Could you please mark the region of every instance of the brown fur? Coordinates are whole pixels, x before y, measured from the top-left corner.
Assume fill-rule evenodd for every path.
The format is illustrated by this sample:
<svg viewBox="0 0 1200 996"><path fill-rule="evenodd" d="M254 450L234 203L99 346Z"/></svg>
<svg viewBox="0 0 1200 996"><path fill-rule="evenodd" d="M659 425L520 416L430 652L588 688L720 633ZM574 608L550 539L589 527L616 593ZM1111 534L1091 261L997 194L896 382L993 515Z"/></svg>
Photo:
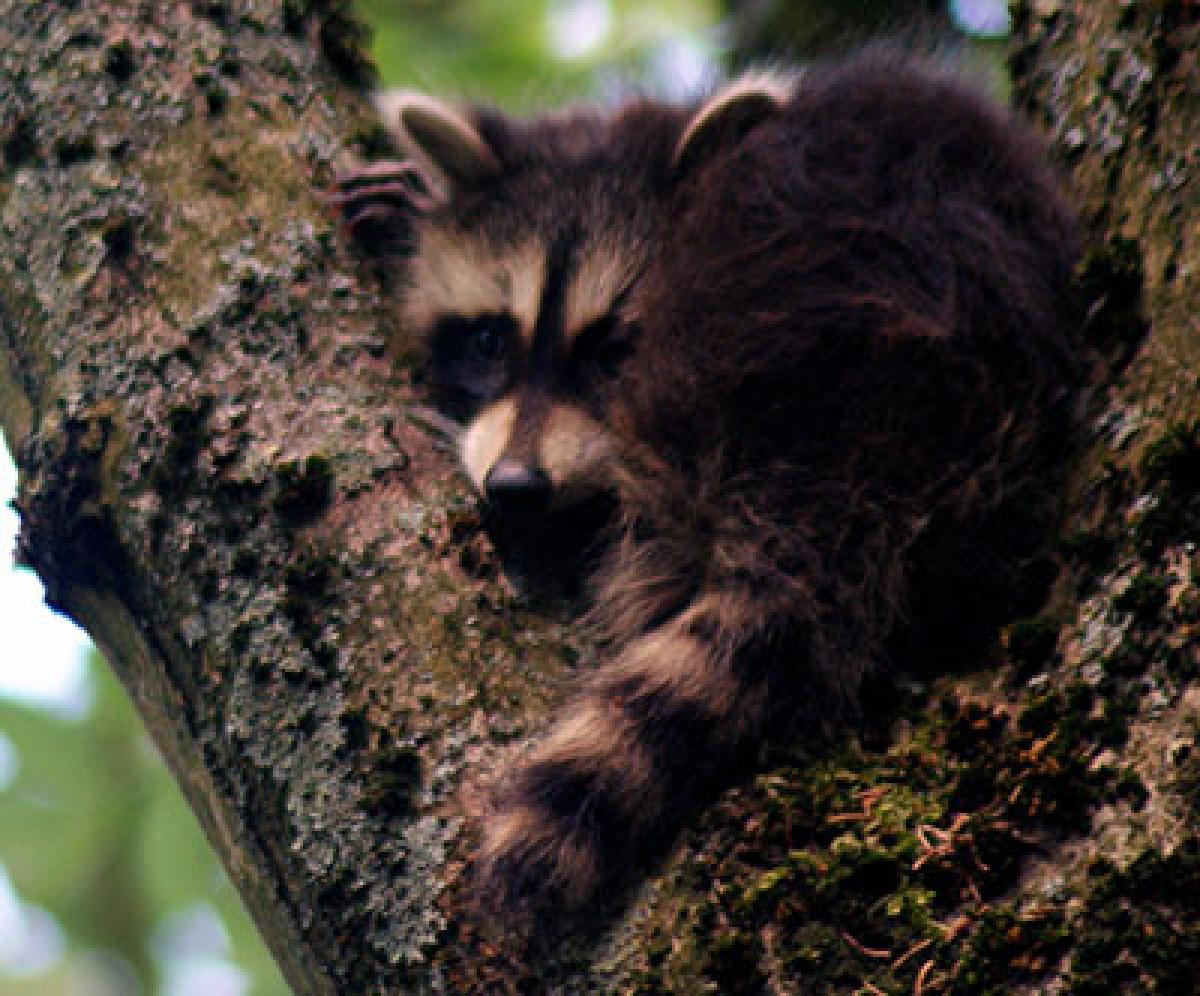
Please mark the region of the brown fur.
<svg viewBox="0 0 1200 996"><path fill-rule="evenodd" d="M534 242L546 248L539 307L566 326L540 340L526 319L489 397L513 398L516 425L568 403L580 414L577 431L611 432L601 446L620 510L611 549L595 580L595 611L610 655L543 739L497 781L476 864L482 890L496 898L587 902L619 872L623 854L640 854L698 789L722 778L728 756L757 738L779 708L818 719L852 711L863 676L878 665L916 606L952 602L957 613L990 596L969 583L973 577L1010 577L1053 519L1057 473L1070 427L1079 371L1069 280L1073 251L1072 225L1036 139L950 71L884 48L808 70L793 90L775 80L747 102L727 93L689 110L637 100L606 116L587 111L520 124L486 111L469 118L495 162L467 162L472 148L455 149L438 208L399 206L389 220L416 272L440 268L421 248L448 237L470 240L485 275ZM606 296L633 344L615 376L567 376L579 323L604 312ZM469 422L477 408L459 398L458 416ZM447 378L462 387L461 357ZM440 129L454 141L460 121ZM485 490L486 467L471 476ZM571 482L561 467L555 489Z"/></svg>

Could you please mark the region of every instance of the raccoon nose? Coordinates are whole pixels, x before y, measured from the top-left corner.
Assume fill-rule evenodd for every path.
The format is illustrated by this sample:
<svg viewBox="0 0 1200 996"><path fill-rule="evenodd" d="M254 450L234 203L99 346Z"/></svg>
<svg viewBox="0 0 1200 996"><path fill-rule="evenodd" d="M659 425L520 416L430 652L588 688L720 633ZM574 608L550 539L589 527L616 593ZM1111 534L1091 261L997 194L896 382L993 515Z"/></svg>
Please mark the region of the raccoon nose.
<svg viewBox="0 0 1200 996"><path fill-rule="evenodd" d="M552 486L549 478L543 470L535 465L512 459L500 459L490 470L484 480L486 496L490 502L507 511L520 512L530 512L542 509L549 502Z"/></svg>

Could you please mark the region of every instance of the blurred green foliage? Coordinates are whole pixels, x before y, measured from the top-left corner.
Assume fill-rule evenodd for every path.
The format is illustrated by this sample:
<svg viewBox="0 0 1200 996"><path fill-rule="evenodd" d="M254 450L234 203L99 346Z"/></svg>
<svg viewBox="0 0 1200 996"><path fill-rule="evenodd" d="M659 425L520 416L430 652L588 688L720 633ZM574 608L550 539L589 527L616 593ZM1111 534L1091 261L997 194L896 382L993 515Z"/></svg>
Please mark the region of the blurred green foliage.
<svg viewBox="0 0 1200 996"><path fill-rule="evenodd" d="M0 729L12 753L11 777L0 786L0 857L20 898L51 913L61 930L62 956L49 971L25 978L0 978L0 994L25 996L112 991L116 983L135 984L144 994L164 991L163 982L185 955L168 935L173 917L178 925L208 907L217 914L227 936L227 951L217 937L200 954L233 962L247 976L246 996L283 996L287 989L170 776L145 737L126 696L98 654L88 663L94 702L83 718L72 719L0 698ZM113 978L93 989L81 988L80 972L98 974L108 964ZM133 996L137 989L117 989L124 996Z"/></svg>
<svg viewBox="0 0 1200 996"><path fill-rule="evenodd" d="M685 38L705 51L716 45L715 25L721 9L717 0L425 0L361 0L357 5L373 29L372 48L384 85L481 97L517 109L551 103L594 90L599 76L615 73L646 77L648 67L666 46Z"/></svg>

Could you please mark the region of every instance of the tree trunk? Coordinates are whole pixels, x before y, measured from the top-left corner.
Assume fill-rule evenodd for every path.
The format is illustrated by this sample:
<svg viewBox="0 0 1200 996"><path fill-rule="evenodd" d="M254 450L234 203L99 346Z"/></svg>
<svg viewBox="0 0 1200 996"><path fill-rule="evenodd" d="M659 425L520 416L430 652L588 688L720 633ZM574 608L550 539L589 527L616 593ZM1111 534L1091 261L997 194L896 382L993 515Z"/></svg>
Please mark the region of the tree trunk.
<svg viewBox="0 0 1200 996"><path fill-rule="evenodd" d="M1037 1L1016 8L1013 70L1018 99L1055 137L1092 238L1082 274L1092 340L1101 354L1090 441L1074 476L1062 546L1063 574L1050 607L1009 627L996 651L888 689L863 727L830 744L775 744L758 771L699 815L618 919L547 949L483 936L457 912L456 891L472 833L459 802L511 741L538 727L589 652L567 620L531 613L507 586L447 455L425 430L404 344L375 275L346 251L318 196L337 165L380 144L358 90L369 77L341 3L251 0L173 5L134 0L59 5L0 0L0 419L21 466L22 556L40 572L53 603L83 624L118 671L297 994L503 991L737 993L1190 991L1200 954L1200 655L1200 560L1193 542L1200 522L1199 310L1200 14L1193 2Z"/></svg>

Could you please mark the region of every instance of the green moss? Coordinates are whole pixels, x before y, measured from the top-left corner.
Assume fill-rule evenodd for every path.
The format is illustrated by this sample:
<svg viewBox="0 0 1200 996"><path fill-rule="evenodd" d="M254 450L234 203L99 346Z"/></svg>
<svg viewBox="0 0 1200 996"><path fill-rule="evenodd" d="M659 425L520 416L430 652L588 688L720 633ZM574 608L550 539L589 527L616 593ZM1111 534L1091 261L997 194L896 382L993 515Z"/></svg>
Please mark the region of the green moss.
<svg viewBox="0 0 1200 996"><path fill-rule="evenodd" d="M717 936L705 953L701 973L717 986L717 992L731 996L746 996L763 993L767 978L760 965L763 955L762 943L750 934L731 932Z"/></svg>
<svg viewBox="0 0 1200 996"><path fill-rule="evenodd" d="M720 821L734 837L702 831L703 844L687 853L678 884L694 893L679 919L664 921L657 937L690 938L688 948L667 957L661 971L646 969L667 993L709 992L694 973L697 955L729 933L738 957L751 958L744 940L769 934L782 940L771 952L771 984L783 990L829 995L857 991L867 983L886 992L912 992L919 978L959 993L1002 993L1007 981L1034 981L1053 971L1067 941L1061 910L1014 913L1004 901L1019 881L1035 826L1084 828L1103 789L1113 783L1132 800L1134 781L1088 770L1091 744L1084 736L1094 693L1083 686L1045 696L1019 725L1004 710L969 698L946 697L938 713L909 717L906 736L872 751L849 747L791 766L781 762L750 791L735 792L722 804ZM760 981L747 969L742 977Z"/></svg>
<svg viewBox="0 0 1200 996"><path fill-rule="evenodd" d="M974 703L964 703L949 721L957 750L972 760L965 768L951 794L951 806L965 812L994 805L996 798L1005 800L1001 813L1018 824L1041 824L1080 831L1086 827L1092 805L1098 800L1104 782L1088 768L1095 731L1092 716L1093 691L1079 682L1063 690L1055 689L1034 697L1018 717L1015 729L1010 727L1006 713L998 711L987 712Z"/></svg>
<svg viewBox="0 0 1200 996"><path fill-rule="evenodd" d="M1060 691L1056 689L1035 697L1021 713L1018 721L1021 728L1031 734L1039 746L1030 771L1038 773L1035 781L1057 801L1056 807L1064 817L1071 815L1072 821L1085 815L1080 809L1095 801L1104 788L1096 774L1088 771L1088 760L1098 747L1120 748L1128 739L1129 723L1137 712L1140 699L1120 682L1108 677L1099 690L1081 682L1075 682Z"/></svg>
<svg viewBox="0 0 1200 996"><path fill-rule="evenodd" d="M1200 962L1200 842L1191 837L1171 855L1147 849L1124 872L1102 858L1089 868L1090 890L1086 907L1076 916L1072 925L1075 941L1069 992L1076 996L1111 996L1115 994L1153 992L1183 995L1195 993L1196 967Z"/></svg>
<svg viewBox="0 0 1200 996"><path fill-rule="evenodd" d="M779 899L782 894L795 886L796 870L792 866L786 865L768 869L760 874L753 876L734 905L735 911L741 916L751 916L758 912L766 910Z"/></svg>
<svg viewBox="0 0 1200 996"><path fill-rule="evenodd" d="M1070 943L1070 933L1062 913L1054 909L1020 914L1010 909L1001 908L987 912L978 920L964 955L954 968L948 992L962 996L1006 996L1018 986L1036 981L1053 968Z"/></svg>

